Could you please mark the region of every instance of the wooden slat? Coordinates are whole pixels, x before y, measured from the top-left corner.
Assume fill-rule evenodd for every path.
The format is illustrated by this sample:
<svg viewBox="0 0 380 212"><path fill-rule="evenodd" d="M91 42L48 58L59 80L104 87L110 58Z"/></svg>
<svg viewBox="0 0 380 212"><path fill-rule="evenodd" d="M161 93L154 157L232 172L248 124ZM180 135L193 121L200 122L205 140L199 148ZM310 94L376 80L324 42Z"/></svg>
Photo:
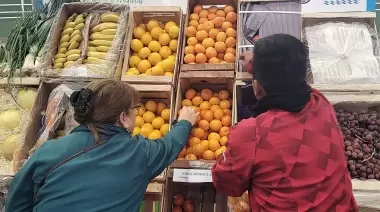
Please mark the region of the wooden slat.
<svg viewBox="0 0 380 212"><path fill-rule="evenodd" d="M352 182L353 190L358 191L370 191L380 193L380 181L374 180L370 180L362 181L364 180L353 179Z"/></svg>
<svg viewBox="0 0 380 212"><path fill-rule="evenodd" d="M376 13L374 12L335 12L329 13L331 12L328 12L324 13L302 13L302 18L329 18L327 19L336 18L376 18Z"/></svg>
<svg viewBox="0 0 380 212"><path fill-rule="evenodd" d="M34 77L16 77L11 81L12 85L15 85L34 86L32 85L37 86L40 84L40 78ZM0 78L0 85L7 85L8 83L8 79L6 78Z"/></svg>
<svg viewBox="0 0 380 212"><path fill-rule="evenodd" d="M181 72L188 71L212 71L235 70L235 63L224 63L220 64L182 64L181 67Z"/></svg>

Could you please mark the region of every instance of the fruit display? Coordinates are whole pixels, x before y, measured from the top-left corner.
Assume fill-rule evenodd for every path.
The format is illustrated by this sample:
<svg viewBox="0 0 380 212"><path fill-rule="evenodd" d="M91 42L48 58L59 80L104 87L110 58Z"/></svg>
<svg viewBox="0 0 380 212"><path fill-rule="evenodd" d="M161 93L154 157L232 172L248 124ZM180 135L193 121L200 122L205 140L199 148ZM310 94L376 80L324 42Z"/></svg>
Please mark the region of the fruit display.
<svg viewBox="0 0 380 212"><path fill-rule="evenodd" d="M373 179L380 180L380 114L376 111L371 111L369 112L365 110L352 112L342 109L337 109L336 114L344 136L344 142L348 164L348 168L352 178L357 178L362 180L369 179Z"/></svg>
<svg viewBox="0 0 380 212"><path fill-rule="evenodd" d="M156 102L152 100L148 100L145 104L140 107L136 116L135 128L132 135L135 136L139 134L147 138L152 140L161 138L167 134L169 130L170 116L171 112L169 107L165 103L161 102Z"/></svg>
<svg viewBox="0 0 380 212"><path fill-rule="evenodd" d="M152 18L147 24L140 24L133 29L133 38L130 44L131 52L130 57L128 61L129 67L125 74L127 76L134 76L138 75L143 76L173 76L175 67L179 32L180 30L178 26L173 20L165 23L160 22Z"/></svg>
<svg viewBox="0 0 380 212"><path fill-rule="evenodd" d="M188 64L221 63L235 63L236 47L236 37L237 33L236 31L237 15L233 6L227 5L223 8L219 8L215 6L205 8L201 5L196 5L193 9L192 13L189 16L189 21L188 26L185 30L186 40L186 46L184 50L184 63Z"/></svg>
<svg viewBox="0 0 380 212"><path fill-rule="evenodd" d="M179 193L178 193L173 196L173 203L172 201L173 206L171 212L191 212L195 211L193 200L190 198L185 198L183 194Z"/></svg>
<svg viewBox="0 0 380 212"><path fill-rule="evenodd" d="M85 21L88 13L79 14L75 13L69 17L62 31L61 38L59 44L58 51L54 58L54 69L60 69L68 67L72 65L80 59L81 55L81 50L78 48L82 40L83 40L82 31L85 25Z"/></svg>
<svg viewBox="0 0 380 212"><path fill-rule="evenodd" d="M193 89L188 89L185 94L185 99L182 100L181 105L195 108L196 110L200 112L200 117L196 124L193 128L191 136L189 138L187 145L178 156L178 159L183 160L195 160L200 159L209 160L213 160L226 150L225 146L228 140L229 129L232 123L232 114L231 110L232 106L232 101L230 98L230 93L226 90L221 90L217 93L215 93L209 89L203 89L198 92Z"/></svg>
<svg viewBox="0 0 380 212"><path fill-rule="evenodd" d="M83 63L86 64L99 64L104 60L107 55L109 51L116 34L118 26L120 15L119 13L111 12L107 12L100 15L100 23L91 28L91 31L89 45L86 52L87 57Z"/></svg>

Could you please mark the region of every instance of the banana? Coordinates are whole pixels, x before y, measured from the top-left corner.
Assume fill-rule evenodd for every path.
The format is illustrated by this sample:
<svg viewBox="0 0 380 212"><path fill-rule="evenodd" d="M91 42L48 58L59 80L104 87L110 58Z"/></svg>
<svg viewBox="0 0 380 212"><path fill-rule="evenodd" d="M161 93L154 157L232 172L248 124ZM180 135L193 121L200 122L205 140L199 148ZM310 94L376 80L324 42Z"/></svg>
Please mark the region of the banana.
<svg viewBox="0 0 380 212"><path fill-rule="evenodd" d="M54 61L55 64L59 63L63 63L66 62L66 58L59 58Z"/></svg>
<svg viewBox="0 0 380 212"><path fill-rule="evenodd" d="M98 33L94 33L89 37L93 40L106 40L113 41L115 36L113 35L105 35Z"/></svg>
<svg viewBox="0 0 380 212"><path fill-rule="evenodd" d="M105 46L110 47L112 43L112 41L102 40L92 40L94 41L90 41L90 45L91 44L95 46Z"/></svg>
<svg viewBox="0 0 380 212"><path fill-rule="evenodd" d="M84 23L81 23L79 24L74 27L74 30L77 30L81 31L84 27Z"/></svg>
<svg viewBox="0 0 380 212"><path fill-rule="evenodd" d="M117 29L118 24L116 23L102 23L97 25L91 29L91 32L94 32L92 33L102 31L108 29Z"/></svg>
<svg viewBox="0 0 380 212"><path fill-rule="evenodd" d="M102 60L106 57L107 53L101 52L88 52L87 55L88 57L92 57L100 59L102 59Z"/></svg>
<svg viewBox="0 0 380 212"><path fill-rule="evenodd" d="M57 54L56 54L54 58L56 59L61 58L66 58L66 54L59 53Z"/></svg>
<svg viewBox="0 0 380 212"><path fill-rule="evenodd" d="M73 49L68 51L67 51L65 55L65 56L69 56L73 54L79 54L82 52L78 49Z"/></svg>
<svg viewBox="0 0 380 212"><path fill-rule="evenodd" d="M79 59L80 58L80 54L71 54L73 55L69 55L67 58L67 61L75 61Z"/></svg>
<svg viewBox="0 0 380 212"><path fill-rule="evenodd" d="M68 50L78 49L77 48L79 47L79 43L77 42L74 42L70 43L70 44L68 48Z"/></svg>
<svg viewBox="0 0 380 212"><path fill-rule="evenodd" d="M105 23L110 22L118 23L119 21L119 16L114 14L107 14L101 17L101 22Z"/></svg>
<svg viewBox="0 0 380 212"><path fill-rule="evenodd" d="M63 31L61 35L62 37L66 35L70 35L74 32L74 28L68 28L64 30Z"/></svg>

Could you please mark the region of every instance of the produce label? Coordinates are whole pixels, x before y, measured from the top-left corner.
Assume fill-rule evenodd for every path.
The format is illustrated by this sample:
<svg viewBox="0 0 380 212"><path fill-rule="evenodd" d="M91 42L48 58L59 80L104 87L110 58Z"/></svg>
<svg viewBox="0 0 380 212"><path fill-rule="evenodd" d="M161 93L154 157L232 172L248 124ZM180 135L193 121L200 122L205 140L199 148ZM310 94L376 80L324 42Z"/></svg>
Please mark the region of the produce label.
<svg viewBox="0 0 380 212"><path fill-rule="evenodd" d="M211 170L195 169L174 169L173 176L173 182L180 182L191 183L195 183L212 182L212 177Z"/></svg>
<svg viewBox="0 0 380 212"><path fill-rule="evenodd" d="M371 11L375 11L375 0L308 0L307 0L302 1L302 11L303 13L314 12L350 12Z"/></svg>

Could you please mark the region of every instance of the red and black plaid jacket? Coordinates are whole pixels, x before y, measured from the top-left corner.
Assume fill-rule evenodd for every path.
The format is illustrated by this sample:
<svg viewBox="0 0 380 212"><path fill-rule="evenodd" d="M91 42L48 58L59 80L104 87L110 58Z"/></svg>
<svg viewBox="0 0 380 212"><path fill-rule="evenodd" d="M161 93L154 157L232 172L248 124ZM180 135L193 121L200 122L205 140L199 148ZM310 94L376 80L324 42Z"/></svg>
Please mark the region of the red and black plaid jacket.
<svg viewBox="0 0 380 212"><path fill-rule="evenodd" d="M297 211L334 212L340 212L359 211L353 195L351 180L348 170L344 151L343 136L340 130L333 107L319 91L313 90L310 101L300 113L291 113L281 110L271 110L257 117L244 120L231 130L226 152L219 157L212 171L214 184L217 190L222 192L229 196L239 197L246 191L249 191L250 206L252 211L285 212Z"/></svg>

